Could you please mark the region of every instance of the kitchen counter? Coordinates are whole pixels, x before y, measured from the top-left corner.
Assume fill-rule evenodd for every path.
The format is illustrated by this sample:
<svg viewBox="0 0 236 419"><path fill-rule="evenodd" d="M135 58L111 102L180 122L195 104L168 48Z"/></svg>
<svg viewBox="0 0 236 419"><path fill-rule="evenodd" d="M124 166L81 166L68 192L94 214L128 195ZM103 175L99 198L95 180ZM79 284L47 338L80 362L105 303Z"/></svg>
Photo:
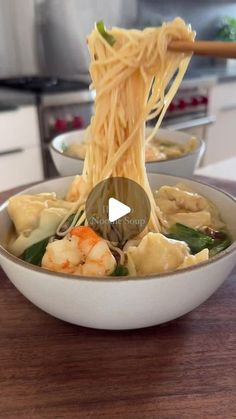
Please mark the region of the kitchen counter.
<svg viewBox="0 0 236 419"><path fill-rule="evenodd" d="M192 67L190 66L187 71L181 86L182 87L192 82L196 83L199 78L202 81L204 78L208 84L210 83L214 84L235 81L236 79L236 67L223 65L214 65L210 66ZM89 74L84 73L78 76L79 79L89 84L91 83L91 79ZM74 76L75 80L77 79L77 76Z"/></svg>
<svg viewBox="0 0 236 419"><path fill-rule="evenodd" d="M236 363L236 269L216 293L197 309L179 319L160 326L137 330L115 332L89 329L68 324L52 317L35 307L14 288L4 273L0 269L0 371L1 393L0 397L1 417L22 419L53 418L149 419L153 418L170 419L207 418L212 417L220 419L236 417L236 383L235 379ZM214 179L200 178L236 196L236 183ZM21 189L1 193L1 202Z"/></svg>
<svg viewBox="0 0 236 419"><path fill-rule="evenodd" d="M209 66L207 67L193 68L189 68L183 81L182 88L187 87L190 85L196 85L197 81L200 80L202 85L203 79L207 85L226 82L235 81L236 79L236 67L218 66ZM32 93L23 92L13 88L12 89L3 87L0 87L0 103L6 104L12 106L25 106L29 105L36 104L36 95ZM74 80L80 79L88 83L91 81L89 74L80 76L71 79Z"/></svg>
<svg viewBox="0 0 236 419"><path fill-rule="evenodd" d="M4 88L0 88L0 104L1 104L18 107L23 106L35 105L36 103L36 97L34 94L30 93L21 92L14 89Z"/></svg>
<svg viewBox="0 0 236 419"><path fill-rule="evenodd" d="M199 168L195 171L195 174L206 176L214 178L217 177L221 179L225 179L229 180L234 181L236 182L236 157L231 157L231 158L223 160L207 166Z"/></svg>

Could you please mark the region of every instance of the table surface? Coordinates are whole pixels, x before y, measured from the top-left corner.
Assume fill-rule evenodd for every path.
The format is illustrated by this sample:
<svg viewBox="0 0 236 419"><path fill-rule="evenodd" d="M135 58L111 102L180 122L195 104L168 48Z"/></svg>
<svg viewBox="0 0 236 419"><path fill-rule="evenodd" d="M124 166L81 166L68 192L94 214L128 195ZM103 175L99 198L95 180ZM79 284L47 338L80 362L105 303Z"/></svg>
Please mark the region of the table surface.
<svg viewBox="0 0 236 419"><path fill-rule="evenodd" d="M225 175L226 172L229 180L236 181L236 157L234 156L229 158L228 158L210 165L204 166L197 169L197 174L203 176L207 176L212 178L216 178L217 177L221 179L224 179Z"/></svg>
<svg viewBox="0 0 236 419"><path fill-rule="evenodd" d="M227 419L236 418L236 271L210 299L190 313L176 320L163 325L139 330L114 332L108 331L99 331L71 325L51 317L33 305L18 292L0 268L0 418L34 418L79 418L166 419L218 418ZM204 180L236 195L236 182L202 178ZM1 193L0 198L1 202L22 188Z"/></svg>

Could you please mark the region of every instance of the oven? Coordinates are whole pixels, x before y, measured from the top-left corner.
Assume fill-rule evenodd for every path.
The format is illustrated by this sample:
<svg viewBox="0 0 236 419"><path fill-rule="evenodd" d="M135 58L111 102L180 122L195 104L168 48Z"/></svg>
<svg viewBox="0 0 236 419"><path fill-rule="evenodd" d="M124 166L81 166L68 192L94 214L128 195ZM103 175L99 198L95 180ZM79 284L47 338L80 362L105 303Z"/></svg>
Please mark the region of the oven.
<svg viewBox="0 0 236 419"><path fill-rule="evenodd" d="M87 88L82 90L54 95L43 95L40 102L39 111L40 128L42 141L42 150L43 156L45 177L48 178L57 176L58 174L52 160L49 148L49 144L54 137L60 134L67 132L86 128L90 124L90 120L94 110L94 93Z"/></svg>
<svg viewBox="0 0 236 419"><path fill-rule="evenodd" d="M206 78L190 78L183 81L177 93L169 107L164 119L162 126L172 130L184 131L204 140L207 144L207 135L208 127L215 122L215 116L209 113L209 106L211 91L212 88L216 82L215 77L208 77ZM204 156L200 164L204 165Z"/></svg>

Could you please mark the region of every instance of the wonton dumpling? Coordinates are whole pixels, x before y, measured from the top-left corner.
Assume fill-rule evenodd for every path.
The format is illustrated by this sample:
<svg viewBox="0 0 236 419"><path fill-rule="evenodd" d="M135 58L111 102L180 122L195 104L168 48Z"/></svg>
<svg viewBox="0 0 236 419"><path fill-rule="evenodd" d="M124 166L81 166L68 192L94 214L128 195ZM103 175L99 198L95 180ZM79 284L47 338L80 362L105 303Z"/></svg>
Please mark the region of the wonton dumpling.
<svg viewBox="0 0 236 419"><path fill-rule="evenodd" d="M49 208L57 208L64 209L64 215L72 208L72 204L64 200L58 199L57 198L55 193L41 193L43 194L29 195L23 195L15 196L9 199L8 210L9 215L15 226L17 234L23 233L28 234L37 227L39 223L39 219L42 212Z"/></svg>
<svg viewBox="0 0 236 419"><path fill-rule="evenodd" d="M172 240L159 233L154 233L150 232L146 235L145 235L137 247L130 246L126 253L127 257L127 265L130 275L140 275L172 271L178 268L183 263L185 258L189 253L187 244L184 242Z"/></svg>
<svg viewBox="0 0 236 419"><path fill-rule="evenodd" d="M209 259L209 251L208 249L204 249L198 253L194 255L189 255L185 257L184 261L178 268L178 269L182 269L193 265L198 264L204 261Z"/></svg>
<svg viewBox="0 0 236 419"><path fill-rule="evenodd" d="M55 234L57 228L60 223L68 211L64 208L47 208L49 209L44 209L39 217L39 223L37 227L32 231L28 234L21 233L16 239L11 241L8 245L8 250L16 256L21 256L26 248L42 240Z"/></svg>
<svg viewBox="0 0 236 419"><path fill-rule="evenodd" d="M57 198L55 193L41 193L43 194L31 195L21 195L10 198L8 208L8 213L16 228L17 237L11 240L8 246L9 249L14 255L19 256L23 253L26 248L39 241L55 234L57 227L66 215L71 209L73 205L72 203Z"/></svg>
<svg viewBox="0 0 236 419"><path fill-rule="evenodd" d="M207 211L197 211L199 212L188 213L184 213L180 212L172 215L169 215L168 218L169 225L174 225L172 224L180 223L185 225L189 227L198 229L202 227L203 226L207 226L211 225L211 216L209 212Z"/></svg>
<svg viewBox="0 0 236 419"><path fill-rule="evenodd" d="M164 186L160 188L156 195L156 201L163 214L164 218L167 220L169 227L176 223L181 223L193 228L200 228L204 226L208 226L217 229L224 227L224 223L220 219L219 213L212 203L202 196L192 191L187 187L184 189L184 184L179 184L173 187L169 186Z"/></svg>
<svg viewBox="0 0 236 419"><path fill-rule="evenodd" d="M166 186L162 186L159 190L157 194L157 200L158 204L163 212L168 214L179 211L179 210L184 209L191 212L200 211L206 209L208 205L208 203L206 199L196 193L191 192L187 191L181 190L177 187Z"/></svg>

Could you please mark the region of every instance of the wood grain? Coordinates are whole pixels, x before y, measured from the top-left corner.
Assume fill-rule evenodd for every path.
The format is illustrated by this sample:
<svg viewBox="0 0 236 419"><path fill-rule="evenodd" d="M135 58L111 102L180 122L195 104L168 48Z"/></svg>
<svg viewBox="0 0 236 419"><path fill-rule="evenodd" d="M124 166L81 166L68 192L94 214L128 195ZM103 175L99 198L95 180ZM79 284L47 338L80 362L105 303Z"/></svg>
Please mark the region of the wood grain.
<svg viewBox="0 0 236 419"><path fill-rule="evenodd" d="M236 270L221 288L204 304L192 312L177 320L164 325L140 330L119 332L98 331L71 325L51 317L34 306L21 295L11 284L4 273L0 269L0 418L34 419L43 418L87 418L110 419L114 418L131 419L183 419L202 418L231 419L236 418ZM236 183L210 180L205 179L236 195ZM1 201L11 195L11 191L1 194Z"/></svg>
<svg viewBox="0 0 236 419"><path fill-rule="evenodd" d="M172 51L183 52L190 52L196 55L202 55L211 57L232 58L236 58L236 42L214 41L199 41L197 40L193 42L191 41L185 41L177 40L172 42L168 45L168 49Z"/></svg>

